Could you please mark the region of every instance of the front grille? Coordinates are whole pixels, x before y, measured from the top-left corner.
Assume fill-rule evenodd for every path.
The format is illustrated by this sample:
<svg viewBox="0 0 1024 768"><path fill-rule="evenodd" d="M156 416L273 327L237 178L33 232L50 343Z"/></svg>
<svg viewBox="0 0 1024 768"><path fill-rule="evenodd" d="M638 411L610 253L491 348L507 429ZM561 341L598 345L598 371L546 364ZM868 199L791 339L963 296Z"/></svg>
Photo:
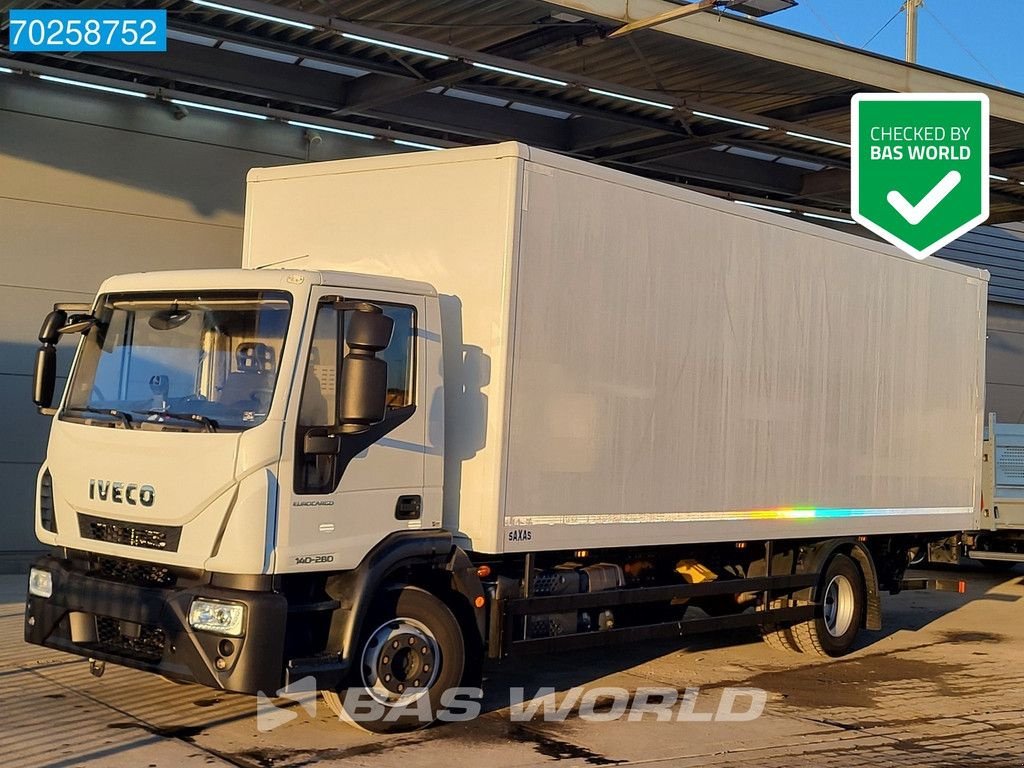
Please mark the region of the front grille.
<svg viewBox="0 0 1024 768"><path fill-rule="evenodd" d="M128 627L123 626L121 621L114 618L98 616L96 620L97 639L94 645L96 649L117 655L145 661L157 661L161 659L166 645L166 634L163 629L147 625ZM127 634L122 630L129 629Z"/></svg>
<svg viewBox="0 0 1024 768"><path fill-rule="evenodd" d="M167 587L172 586L177 582L177 577L169 568L155 564L105 557L98 557L93 564L91 575L124 583L142 586L154 586Z"/></svg>
<svg viewBox="0 0 1024 768"><path fill-rule="evenodd" d="M129 546L173 552L177 551L181 533L181 527L163 526L121 521L79 514L80 535L84 538Z"/></svg>

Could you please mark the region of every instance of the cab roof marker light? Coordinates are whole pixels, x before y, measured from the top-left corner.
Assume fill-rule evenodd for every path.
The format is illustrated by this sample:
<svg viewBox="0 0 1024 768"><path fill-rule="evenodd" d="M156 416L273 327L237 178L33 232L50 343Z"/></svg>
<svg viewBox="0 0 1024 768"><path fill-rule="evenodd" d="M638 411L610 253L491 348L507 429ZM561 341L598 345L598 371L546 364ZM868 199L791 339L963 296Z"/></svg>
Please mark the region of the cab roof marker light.
<svg viewBox="0 0 1024 768"><path fill-rule="evenodd" d="M393 49L426 57L433 58L449 62L452 58L447 55L426 50L359 35L347 32L344 32L340 35L345 38L361 42L386 48Z"/></svg>
<svg viewBox="0 0 1024 768"><path fill-rule="evenodd" d="M770 130L770 126L729 117L697 110L692 110L691 113L696 116L752 128L766 131Z"/></svg>
<svg viewBox="0 0 1024 768"><path fill-rule="evenodd" d="M313 130L321 130L327 132L355 138L372 140L378 138L374 134L370 134L327 126L314 124L291 120L286 123L293 126L305 128Z"/></svg>
<svg viewBox="0 0 1024 768"><path fill-rule="evenodd" d="M301 29L310 30L317 29L314 25L248 10L212 2L208 0L192 0L193 4L218 10L290 26Z"/></svg>
<svg viewBox="0 0 1024 768"><path fill-rule="evenodd" d="M557 86L564 87L568 86L568 82L520 71L492 65L476 62L471 62L473 66L479 68L504 74L515 77L541 82Z"/></svg>
<svg viewBox="0 0 1024 768"><path fill-rule="evenodd" d="M444 149L444 147L422 143L399 139L393 139L393 143L402 146L419 149L432 150L437 150Z"/></svg>
<svg viewBox="0 0 1024 768"><path fill-rule="evenodd" d="M804 134L799 132L786 130L786 135L815 142L847 148L852 146L848 143L808 134Z"/></svg>
<svg viewBox="0 0 1024 768"><path fill-rule="evenodd" d="M670 110L675 109L674 105L645 99L624 94L588 87L587 90L592 93L604 96L611 98L624 100L653 107Z"/></svg>
<svg viewBox="0 0 1024 768"><path fill-rule="evenodd" d="M146 98L147 94L135 91L108 86L100 85L87 82L46 75L38 75L39 79L51 82L121 95L139 98Z"/></svg>
<svg viewBox="0 0 1024 768"><path fill-rule="evenodd" d="M804 211L802 215L809 218L836 222L846 224L854 224L855 222L849 219Z"/></svg>
<svg viewBox="0 0 1024 768"><path fill-rule="evenodd" d="M1009 181L1008 177L989 173L989 179L995 181L1004 182Z"/></svg>
<svg viewBox="0 0 1024 768"><path fill-rule="evenodd" d="M255 113L189 101L177 99L171 99L170 103L193 108L254 119L263 120L269 120L267 116Z"/></svg>
<svg viewBox="0 0 1024 768"><path fill-rule="evenodd" d="M792 209L741 200L734 200L735 203L746 206L770 211L784 213L793 213Z"/></svg>

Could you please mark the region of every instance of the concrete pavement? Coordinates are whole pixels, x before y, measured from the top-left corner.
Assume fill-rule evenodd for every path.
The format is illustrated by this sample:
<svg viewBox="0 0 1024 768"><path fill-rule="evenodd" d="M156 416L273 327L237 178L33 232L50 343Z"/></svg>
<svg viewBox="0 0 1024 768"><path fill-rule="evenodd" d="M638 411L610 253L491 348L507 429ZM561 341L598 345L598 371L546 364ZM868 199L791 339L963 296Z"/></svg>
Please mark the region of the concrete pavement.
<svg viewBox="0 0 1024 768"><path fill-rule="evenodd" d="M557 765L561 768L601 765L702 766L928 766L960 768L1021 766L1024 757L1024 568L1004 575L967 570L968 593L910 592L884 599L886 631L864 634L865 646L847 658L830 662L774 652L748 632L680 644L641 645L491 665L487 670L485 714L473 721L391 738L372 736L335 721L321 702L314 717L293 706L295 719L267 733L256 730L255 699L171 683L147 674L109 665L103 678L91 677L86 661L22 643L22 578L0 576L0 752L5 766L236 766L278 768L317 765L429 767ZM522 686L529 694L546 685L563 691L578 685L673 689L701 686L694 711L714 712L725 687L762 688L768 696L763 716L749 722L589 721L575 713L562 722L512 722L506 707L509 687Z"/></svg>

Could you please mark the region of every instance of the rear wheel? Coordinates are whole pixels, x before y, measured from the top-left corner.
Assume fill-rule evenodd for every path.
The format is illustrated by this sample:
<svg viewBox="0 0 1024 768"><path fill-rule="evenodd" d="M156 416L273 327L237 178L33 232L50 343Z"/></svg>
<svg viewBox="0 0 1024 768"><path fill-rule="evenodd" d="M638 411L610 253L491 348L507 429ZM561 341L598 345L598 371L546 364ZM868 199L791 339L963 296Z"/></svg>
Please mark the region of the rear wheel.
<svg viewBox="0 0 1024 768"><path fill-rule="evenodd" d="M792 628L788 625L783 626L777 625L766 625L761 627L762 640L772 649L780 652L799 653L801 650L792 637ZM780 598L773 600L770 604L770 608L775 609L783 607L789 602L785 599Z"/></svg>
<svg viewBox="0 0 1024 768"><path fill-rule="evenodd" d="M794 625L788 630L794 643L802 652L825 657L839 657L849 652L863 623L866 609L866 591L863 577L856 563L849 556L837 554L830 561L823 575L816 597L822 608L820 616Z"/></svg>
<svg viewBox="0 0 1024 768"><path fill-rule="evenodd" d="M466 662L465 642L459 623L448 607L439 599L418 587L406 587L387 593L371 611L365 623L366 628L354 658L354 667L348 688L322 692L325 703L340 718L360 728L377 733L393 733L414 730L429 725L437 715L444 691L461 685Z"/></svg>

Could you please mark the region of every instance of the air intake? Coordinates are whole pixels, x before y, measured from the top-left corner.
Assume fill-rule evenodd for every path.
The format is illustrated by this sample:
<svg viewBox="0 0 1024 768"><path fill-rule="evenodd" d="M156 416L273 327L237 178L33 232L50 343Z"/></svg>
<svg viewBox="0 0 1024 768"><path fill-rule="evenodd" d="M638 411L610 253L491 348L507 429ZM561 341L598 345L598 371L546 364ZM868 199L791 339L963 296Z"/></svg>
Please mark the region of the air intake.
<svg viewBox="0 0 1024 768"><path fill-rule="evenodd" d="M52 533L57 533L57 527L54 508L52 485L52 478L48 469L43 474L40 481L38 491L40 522L43 529Z"/></svg>
<svg viewBox="0 0 1024 768"><path fill-rule="evenodd" d="M176 552L178 547L181 534L181 527L164 526L107 519L78 513L80 534L84 538L127 546Z"/></svg>

